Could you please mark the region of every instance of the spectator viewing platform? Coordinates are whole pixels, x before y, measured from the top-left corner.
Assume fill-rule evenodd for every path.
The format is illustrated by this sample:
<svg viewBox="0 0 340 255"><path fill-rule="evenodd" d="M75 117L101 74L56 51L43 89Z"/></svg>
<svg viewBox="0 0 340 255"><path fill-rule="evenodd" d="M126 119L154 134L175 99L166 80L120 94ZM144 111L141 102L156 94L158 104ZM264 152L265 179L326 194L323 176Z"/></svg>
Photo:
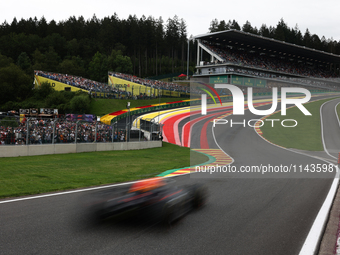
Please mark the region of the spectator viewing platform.
<svg viewBox="0 0 340 255"><path fill-rule="evenodd" d="M195 77L208 78L210 83L215 83L217 75L226 82L231 83L236 77L243 78L254 78L265 80L268 87L276 83L286 83L324 89L335 90L339 90L340 84L340 56L333 54L264 37L236 30L230 30L226 31L201 35L195 37L198 46L197 51L198 56L197 61ZM248 85L244 83L239 85Z"/></svg>
<svg viewBox="0 0 340 255"><path fill-rule="evenodd" d="M164 81L140 78L132 75L115 72L108 72L109 80L109 85L119 90L126 92L130 98L130 96L139 98L150 97L166 96L173 97L189 97L190 93L190 86L185 86L172 82L166 82Z"/></svg>
<svg viewBox="0 0 340 255"><path fill-rule="evenodd" d="M39 86L44 82L49 82L54 89L58 91L62 91L62 90L75 92L80 90L86 92L91 93L95 97L101 97L118 98L118 89L109 86L108 84L102 83L85 78L67 74L63 74L51 72L38 71L34 71L35 77L34 83L35 87Z"/></svg>
<svg viewBox="0 0 340 255"><path fill-rule="evenodd" d="M58 91L71 91L75 92L80 90L89 93L91 93L92 97L110 98L114 98L118 99L125 98L141 99L159 97L157 96L183 97L189 97L190 93L190 86L179 85L179 84L172 82L168 82L156 80L140 78L132 75L113 72L108 72L108 84L102 83L85 78L67 74L63 74L51 72L39 71L35 70L34 73L35 75L34 86L39 87L42 83L46 82L50 83L53 88Z"/></svg>
<svg viewBox="0 0 340 255"><path fill-rule="evenodd" d="M118 77L122 79L143 85L158 89L162 89L174 91L186 92L191 88L186 86L182 86L176 83L170 82L166 82L157 80L147 79L140 78L132 75L125 74L114 72L109 72L109 76L113 76Z"/></svg>

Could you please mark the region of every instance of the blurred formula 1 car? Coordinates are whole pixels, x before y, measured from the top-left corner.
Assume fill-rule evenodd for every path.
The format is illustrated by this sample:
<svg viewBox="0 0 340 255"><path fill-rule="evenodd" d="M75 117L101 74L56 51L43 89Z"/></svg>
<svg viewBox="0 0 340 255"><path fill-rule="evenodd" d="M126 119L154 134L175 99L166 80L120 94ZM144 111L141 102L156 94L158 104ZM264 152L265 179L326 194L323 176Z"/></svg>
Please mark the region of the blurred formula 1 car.
<svg viewBox="0 0 340 255"><path fill-rule="evenodd" d="M166 224L170 224L182 217L193 209L198 208L206 202L207 194L206 187L200 184L189 185L191 186L178 187L170 184L165 178L160 177L156 177L136 182L130 186L128 190L119 195L115 194L107 194L96 201L92 207L92 211L97 219L101 221L111 217L122 218L140 216L149 217L149 218Z"/></svg>

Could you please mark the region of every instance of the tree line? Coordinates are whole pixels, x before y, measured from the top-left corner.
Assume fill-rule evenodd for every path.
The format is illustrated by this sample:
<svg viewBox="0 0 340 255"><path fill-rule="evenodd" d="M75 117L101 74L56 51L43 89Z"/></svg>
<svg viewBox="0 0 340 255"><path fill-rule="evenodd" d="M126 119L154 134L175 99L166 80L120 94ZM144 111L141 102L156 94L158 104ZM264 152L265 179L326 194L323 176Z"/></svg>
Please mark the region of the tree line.
<svg viewBox="0 0 340 255"><path fill-rule="evenodd" d="M0 27L0 53L12 59L22 68L30 71L34 69L55 72L70 73L103 82L107 79L107 70L132 73L141 77L152 76L167 73L183 72L186 68L186 50L187 34L185 21L176 16L164 22L162 18L144 17L139 18L130 15L127 19L121 19L115 14L110 17L99 19L94 15L91 19L86 20L81 16L77 18L72 16L68 20L57 22L53 20L48 23L44 17L39 20L35 18L17 20L14 18L10 25L5 21Z"/></svg>
<svg viewBox="0 0 340 255"><path fill-rule="evenodd" d="M73 16L65 20L57 22L53 20L49 22L43 17L39 19L33 18L17 20L15 17L11 23L3 22L0 26L0 105L9 101L16 102L21 101L33 96L32 87L34 70L39 70L69 74L80 76L102 82L107 82L107 70L132 74L141 77L157 76L172 73L186 73L187 64L188 34L185 20L176 16L165 21L161 17L157 18L143 16L139 18L131 15L126 19L121 19L115 14L98 20L94 14L92 18L86 20L81 16L77 18ZM277 25L268 27L264 23L259 29L255 27L248 21L241 27L236 20L226 22L215 19L210 22L209 32L213 32L234 29L313 48L340 55L340 42L310 34L308 28L304 34L296 27L290 29L282 18ZM194 42L190 39L189 65L190 71L194 71L195 66L196 52Z"/></svg>

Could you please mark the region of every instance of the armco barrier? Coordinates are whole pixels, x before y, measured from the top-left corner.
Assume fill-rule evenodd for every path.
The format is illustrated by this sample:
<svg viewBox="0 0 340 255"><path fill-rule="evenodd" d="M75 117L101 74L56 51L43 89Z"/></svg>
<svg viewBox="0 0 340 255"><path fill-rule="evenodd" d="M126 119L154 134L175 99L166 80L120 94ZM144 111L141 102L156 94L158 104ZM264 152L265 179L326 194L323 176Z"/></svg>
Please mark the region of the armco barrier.
<svg viewBox="0 0 340 255"><path fill-rule="evenodd" d="M135 150L151 148L162 147L162 141L145 141L141 142L128 142L106 143L86 143L58 144L36 145L8 145L0 146L0 157L9 157L28 156L32 156L54 154L62 154L75 153L88 152L101 151L124 150Z"/></svg>

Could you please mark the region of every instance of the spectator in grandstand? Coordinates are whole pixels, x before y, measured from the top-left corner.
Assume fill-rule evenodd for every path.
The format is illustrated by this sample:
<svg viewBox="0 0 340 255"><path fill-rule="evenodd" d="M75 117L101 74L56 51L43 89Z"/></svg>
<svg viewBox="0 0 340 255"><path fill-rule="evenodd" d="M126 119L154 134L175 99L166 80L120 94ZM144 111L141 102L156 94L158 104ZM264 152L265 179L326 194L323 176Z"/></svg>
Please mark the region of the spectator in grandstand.
<svg viewBox="0 0 340 255"><path fill-rule="evenodd" d="M115 88L110 87L106 84L98 82L88 79L82 77L72 76L73 75L55 73L39 71L35 71L35 75L37 75L50 79L57 81L86 90L90 92L101 92L112 93L116 93L119 91Z"/></svg>
<svg viewBox="0 0 340 255"><path fill-rule="evenodd" d="M138 77L131 75L113 72L109 72L109 75L117 77L129 81L143 85L148 86L152 88L161 89L167 90L184 92L188 92L189 88L185 86L182 86L176 83L172 83L155 80L138 78Z"/></svg>
<svg viewBox="0 0 340 255"><path fill-rule="evenodd" d="M242 66L246 66L271 71L286 73L292 75L299 75L305 77L311 77L324 79L325 78L330 78L335 80L340 81L340 79L338 75L329 71L329 69L325 66L312 66L305 63L300 60L295 60L286 58L284 59L280 58L280 59L269 56L262 53L258 53L254 52L251 53L244 50L240 50L234 49L230 46L224 46L216 44L212 44L211 42L202 42L212 51L218 54L224 59L223 63L227 63L234 64ZM242 72L251 72L248 70L244 70L243 68ZM269 74L259 73L265 76ZM324 81L322 85L326 84ZM273 78L278 78L276 77L270 77Z"/></svg>

